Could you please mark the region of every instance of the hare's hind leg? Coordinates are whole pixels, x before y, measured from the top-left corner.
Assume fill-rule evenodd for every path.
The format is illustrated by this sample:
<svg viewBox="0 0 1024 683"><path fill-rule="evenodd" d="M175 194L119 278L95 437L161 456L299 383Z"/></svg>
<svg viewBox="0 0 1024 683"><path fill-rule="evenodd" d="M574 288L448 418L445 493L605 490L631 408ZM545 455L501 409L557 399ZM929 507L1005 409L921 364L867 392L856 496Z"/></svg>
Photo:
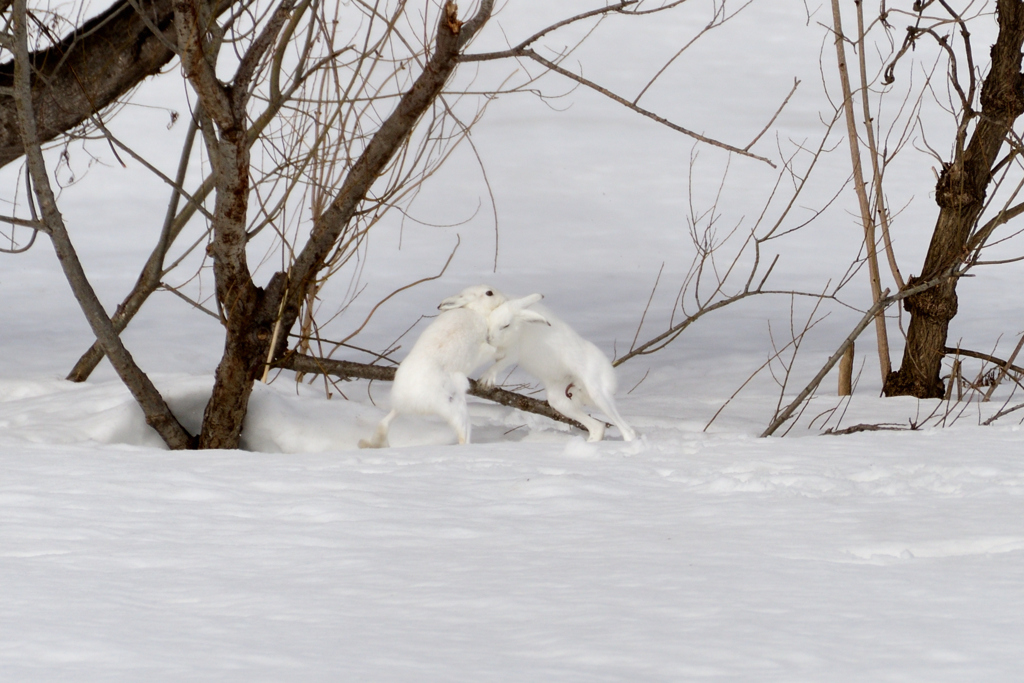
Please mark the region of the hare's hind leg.
<svg viewBox="0 0 1024 683"><path fill-rule="evenodd" d="M575 385L558 384L547 386L546 391L548 403L560 413L579 422L588 430L588 442L600 441L604 438L605 427L604 423L590 416L573 397L573 392L578 390Z"/></svg>
<svg viewBox="0 0 1024 683"><path fill-rule="evenodd" d="M397 411L393 410L380 421L373 435L370 439L361 439L358 444L359 448L385 448L389 446L388 439L388 434L390 423L397 415Z"/></svg>

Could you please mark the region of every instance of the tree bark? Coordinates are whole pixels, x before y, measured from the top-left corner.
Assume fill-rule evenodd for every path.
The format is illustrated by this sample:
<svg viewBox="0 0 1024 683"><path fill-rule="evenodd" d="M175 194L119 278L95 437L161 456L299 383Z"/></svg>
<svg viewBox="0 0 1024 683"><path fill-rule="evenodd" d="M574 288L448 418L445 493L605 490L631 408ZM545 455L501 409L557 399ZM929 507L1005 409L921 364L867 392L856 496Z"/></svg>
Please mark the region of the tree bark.
<svg viewBox="0 0 1024 683"><path fill-rule="evenodd" d="M212 224L213 238L208 251L213 260L216 294L226 334L225 349L216 371L213 391L204 413L203 425L198 444L200 448L237 448L253 382L262 372L286 278L278 272L265 291L255 285L247 262L247 221L250 186L250 162L246 105L249 98L249 82L259 61L271 46L293 6L292 0L284 0L241 59L233 80L229 85L218 81L200 23L200 9L196 0L174 0L175 18L183 68L201 103L200 120L213 171L216 192Z"/></svg>
<svg viewBox="0 0 1024 683"><path fill-rule="evenodd" d="M278 349L278 358L286 352L287 343L274 343L274 331L284 341L297 320L305 293L322 268L336 241L352 219L373 185L408 139L417 122L434 103L456 67L460 50L490 16L494 0L484 0L476 16L464 25L456 18L454 2L447 2L438 26L434 52L420 75L370 141L347 175L335 200L313 225L308 241L293 263L288 273L277 273L266 290L236 298L238 310L227 311L229 321L225 354L218 370L214 393L205 415L200 447L237 448L252 382L259 377L272 347ZM235 295L233 291L223 291L219 296Z"/></svg>
<svg viewBox="0 0 1024 683"><path fill-rule="evenodd" d="M308 241L293 263L291 270L291 282L283 309L282 328L287 332L293 327L301 309L303 298L342 233L352 219L372 186L407 140L417 122L436 100L458 63L460 51L488 20L493 9L494 0L482 0L480 8L472 20L464 24L457 19L455 2L447 0L437 31L434 50L423 71L370 141L346 177L336 198L315 223Z"/></svg>
<svg viewBox="0 0 1024 683"><path fill-rule="evenodd" d="M1024 42L1024 4L1018 0L999 0L997 4L998 36L992 48L992 66L982 85L977 125L967 146L956 151L953 161L944 168L936 187L936 198L940 211L920 277L909 279L908 287L933 279L969 257L968 244L983 209L986 193L998 155L1015 121L1024 111L1024 78L1021 73L1021 47ZM951 278L937 286L906 299L903 306L911 315L901 368L887 377L883 390L886 396L911 395L920 398L942 398L945 390L940 374L949 323L957 312L956 279Z"/></svg>
<svg viewBox="0 0 1024 683"><path fill-rule="evenodd" d="M31 54L29 60L33 67L32 91L39 140L44 143L72 129L109 105L148 76L155 74L174 57L174 51L167 45L175 43L171 0L118 0L109 9L66 36L51 48ZM20 136L15 101L10 92L14 76L14 64L11 60L0 67L0 167L24 155L24 147ZM134 2L146 13L147 21L131 6ZM160 31L159 37L151 30L151 26Z"/></svg>

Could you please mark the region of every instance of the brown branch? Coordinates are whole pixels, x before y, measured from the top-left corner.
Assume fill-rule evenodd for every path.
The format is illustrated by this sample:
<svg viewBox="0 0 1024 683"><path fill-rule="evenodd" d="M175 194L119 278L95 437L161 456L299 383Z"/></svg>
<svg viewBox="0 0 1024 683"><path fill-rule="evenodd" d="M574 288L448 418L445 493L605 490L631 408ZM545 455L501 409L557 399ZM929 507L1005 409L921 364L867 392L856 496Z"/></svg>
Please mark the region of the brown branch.
<svg viewBox="0 0 1024 683"><path fill-rule="evenodd" d="M823 298L821 293L759 289L745 289L738 293L719 300L711 304L702 305L700 309L680 322L673 325L663 332L635 348L631 348L629 352L615 360L612 364L616 367L637 356L652 354L664 348L673 341L688 327L700 318L709 313L752 296L763 295L785 295L818 298ZM824 298L835 298L826 296Z"/></svg>
<svg viewBox="0 0 1024 683"><path fill-rule="evenodd" d="M626 107L669 128L709 145L766 163L776 169L776 164L767 158L752 153L746 150L705 136L674 123L650 111L639 106L580 75L576 74L541 56L531 49L523 49L516 55L531 59L551 70L593 90Z"/></svg>
<svg viewBox="0 0 1024 683"><path fill-rule="evenodd" d="M960 348L944 347L944 355L963 356L985 361L1014 372L1023 377L1024 377L1024 368L1014 365L1006 360L984 353Z"/></svg>
<svg viewBox="0 0 1024 683"><path fill-rule="evenodd" d="M174 51L167 46L176 42L171 0L116 0L109 9L85 23L51 46L28 55L33 72L31 85L39 140L44 143L77 126L113 103L147 77L157 73L174 58ZM25 151L19 132L16 105L10 90L13 83L14 63L10 61L0 65L0 168L21 156ZM236 0L211 5L213 14L219 14L240 3ZM156 27L162 34L155 36L150 27Z"/></svg>
<svg viewBox="0 0 1024 683"><path fill-rule="evenodd" d="M898 290L903 289L906 283L899 269L891 241L888 212L885 202L882 180L882 170L879 166L879 153L874 131L874 121L871 115L868 96L870 91L867 73L865 41L866 32L864 25L862 0L856 0L858 29L857 40L857 50L861 88L861 101L868 152L871 160L876 214L877 215L882 236L882 241L890 269Z"/></svg>
<svg viewBox="0 0 1024 683"><path fill-rule="evenodd" d="M911 430L913 427L887 423L881 424L860 424L841 429L828 429L822 434L827 435L847 435L857 433L872 431L904 431Z"/></svg>
<svg viewBox="0 0 1024 683"><path fill-rule="evenodd" d="M988 426L1000 418L1006 415L1021 409L1024 409L1024 403L1020 403L1010 408L1000 410L989 418L982 422L982 426Z"/></svg>
<svg viewBox="0 0 1024 683"><path fill-rule="evenodd" d="M310 284L322 268L340 236L357 214L370 189L405 143L419 120L434 103L458 64L459 48L489 19L494 0L484 0L474 18L462 25L459 33L453 32L449 16L443 11L437 30L434 52L409 90L403 94L394 111L386 118L353 165L331 205L315 221L306 244L296 256L290 270L289 292L282 328L289 331L297 318ZM448 0L447 7L455 4Z"/></svg>
<svg viewBox="0 0 1024 683"><path fill-rule="evenodd" d="M784 423L790 418L802 402L808 398L816 389L825 376L845 354L847 348L853 344L857 338L876 316L893 304L916 294L933 288L949 279L956 277L961 274L953 269L931 280L903 290L892 296L885 290L882 297L866 312L858 324L810 382L784 410L780 411L772 422L760 436L765 437L770 436Z"/></svg>
<svg viewBox="0 0 1024 683"><path fill-rule="evenodd" d="M274 362L274 367L292 370L299 373L332 375L340 379L364 379L382 381L393 381L396 368L332 359L320 358L303 354L291 353ZM470 378L470 395L523 411L540 415L585 431L583 425L557 412L546 402L496 387L486 388Z"/></svg>
<svg viewBox="0 0 1024 683"><path fill-rule="evenodd" d="M544 36L564 27L593 17L615 13L638 16L664 11L682 4L687 0L676 0L661 7L645 10L639 10L625 11L628 7L639 4L640 0L623 0L621 2L581 13L567 18L546 27L535 33L514 47L503 51L465 55L460 56L460 61L487 61L517 56L516 52L528 47Z"/></svg>
<svg viewBox="0 0 1024 683"><path fill-rule="evenodd" d="M173 5L177 36L182 66L186 76L193 86L199 97L204 110L221 128L230 128L236 125L234 106L228 88L217 79L214 66L206 53L205 28L200 26L199 3L194 0L174 0Z"/></svg>

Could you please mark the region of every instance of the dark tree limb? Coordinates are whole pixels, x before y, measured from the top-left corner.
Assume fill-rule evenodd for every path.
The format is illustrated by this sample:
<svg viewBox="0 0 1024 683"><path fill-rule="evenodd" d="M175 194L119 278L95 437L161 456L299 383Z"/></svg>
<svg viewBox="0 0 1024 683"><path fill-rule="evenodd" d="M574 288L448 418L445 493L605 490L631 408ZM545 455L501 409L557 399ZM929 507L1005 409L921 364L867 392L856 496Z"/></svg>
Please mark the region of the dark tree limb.
<svg viewBox="0 0 1024 683"><path fill-rule="evenodd" d="M167 43L175 41L171 0L118 0L106 11L82 25L50 48L28 55L34 73L31 87L38 136L41 143L47 142L85 122L97 112L101 111L149 76L155 74L175 56ZM14 61L0 64L0 167L22 156L25 150L20 134L15 99L10 90L14 80ZM147 15L144 20L133 7L137 5ZM150 24L163 32L158 36L151 31Z"/></svg>
<svg viewBox="0 0 1024 683"><path fill-rule="evenodd" d="M216 371L213 391L204 413L203 425L198 444L200 448L237 448L252 386L262 372L285 285L285 275L277 273L265 289L255 286L247 260L247 217L250 186L250 151L247 105L251 95L249 84L258 64L275 43L294 6L294 0L282 0L258 36L242 56L231 83L220 83L215 72L215 45L206 40L209 27L201 25L201 8L198 0L174 0L175 22L183 68L201 103L201 126L212 166L216 192L212 225L213 239L208 250L213 259L216 294L225 327L225 349Z"/></svg>
<svg viewBox="0 0 1024 683"><path fill-rule="evenodd" d="M1024 368L1019 367L1004 359L999 358L989 354L960 348L944 347L944 355L961 356L973 358L991 363L999 367L1004 367L1019 376L1024 377Z"/></svg>
<svg viewBox="0 0 1024 683"><path fill-rule="evenodd" d="M294 325L310 285L324 266L339 237L347 227L375 182L405 143L419 120L437 99L458 64L460 51L490 17L495 0L483 0L476 15L468 22L460 23L455 14L455 2L447 1L437 29L434 51L421 73L371 139L347 175L335 199L314 224L307 242L290 268L288 292L282 315L282 333L286 334Z"/></svg>
<svg viewBox="0 0 1024 683"><path fill-rule="evenodd" d="M343 380L354 379L364 379L382 381L393 381L396 368L338 360L320 358L303 354L291 353L281 358L275 363L275 367L291 370L299 373L332 375ZM485 387L470 378L470 395L523 411L537 414L574 427L583 431L587 431L584 426L554 410L547 402L495 387Z"/></svg>

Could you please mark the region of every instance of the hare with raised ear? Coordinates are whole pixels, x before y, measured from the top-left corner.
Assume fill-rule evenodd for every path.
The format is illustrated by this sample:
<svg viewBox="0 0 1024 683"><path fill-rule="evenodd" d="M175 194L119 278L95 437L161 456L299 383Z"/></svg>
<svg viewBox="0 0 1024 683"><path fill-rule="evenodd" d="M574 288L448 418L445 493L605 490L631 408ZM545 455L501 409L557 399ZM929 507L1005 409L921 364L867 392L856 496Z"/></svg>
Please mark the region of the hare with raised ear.
<svg viewBox="0 0 1024 683"><path fill-rule="evenodd" d="M493 358L494 349L486 343L487 315L508 299L497 290L484 284L465 289L455 296L445 299L438 307L442 312L421 334L407 356L397 367L391 393L391 410L378 425L372 437L359 442L360 448L380 448L388 446L388 434L391 422L400 414L438 415L447 421L454 431L460 444L470 442L471 429L465 397L469 387L467 376L477 368Z"/></svg>
<svg viewBox="0 0 1024 683"><path fill-rule="evenodd" d="M612 364L602 351L545 308L535 305L543 296L537 293L523 298L507 301L494 309L488 317L487 342L496 349L496 362L479 380L485 386L493 386L502 371L515 363L526 372L538 379L545 386L548 402L555 410L583 424L589 432L588 441L600 441L604 438L605 424L589 415L582 406L589 405L603 412L620 431L624 440L633 441L637 435L619 414L614 399L617 382Z"/></svg>

